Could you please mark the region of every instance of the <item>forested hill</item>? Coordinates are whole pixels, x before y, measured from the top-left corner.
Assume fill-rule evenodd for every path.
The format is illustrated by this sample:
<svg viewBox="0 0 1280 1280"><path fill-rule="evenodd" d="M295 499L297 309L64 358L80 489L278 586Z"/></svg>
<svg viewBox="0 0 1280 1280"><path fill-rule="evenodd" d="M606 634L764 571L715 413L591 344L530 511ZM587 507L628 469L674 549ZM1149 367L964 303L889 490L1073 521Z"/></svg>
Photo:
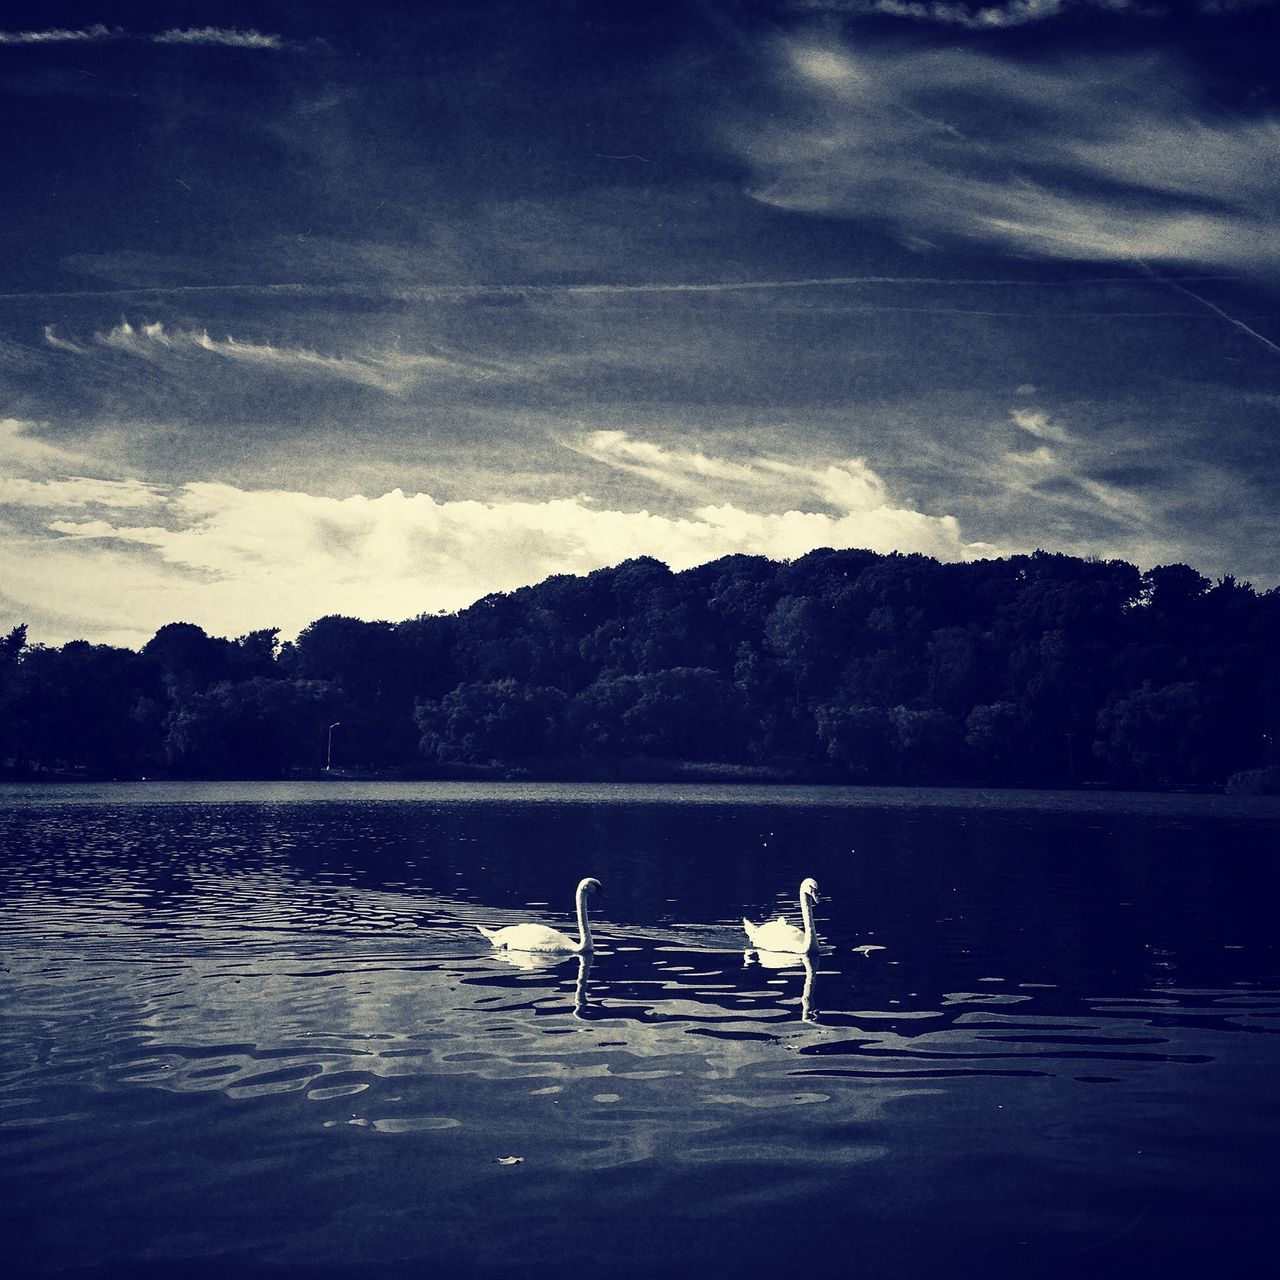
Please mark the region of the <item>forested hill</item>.
<svg viewBox="0 0 1280 1280"><path fill-rule="evenodd" d="M821 550L788 563L735 555L677 574L650 558L486 598L454 616L426 615L399 623L323 617L283 645L271 629L223 640L182 621L163 626L140 652L77 641L59 647L28 646L21 626L0 642L0 760L12 775L57 769L103 776L277 776L322 768L455 774L494 765L536 776L657 776L681 761L723 766L723 772L869 782L1214 785L1240 771L1280 765L1280 590L1261 593L1228 577L1215 585L1183 564L1152 569L1045 553L963 564L942 564L924 556Z"/></svg>

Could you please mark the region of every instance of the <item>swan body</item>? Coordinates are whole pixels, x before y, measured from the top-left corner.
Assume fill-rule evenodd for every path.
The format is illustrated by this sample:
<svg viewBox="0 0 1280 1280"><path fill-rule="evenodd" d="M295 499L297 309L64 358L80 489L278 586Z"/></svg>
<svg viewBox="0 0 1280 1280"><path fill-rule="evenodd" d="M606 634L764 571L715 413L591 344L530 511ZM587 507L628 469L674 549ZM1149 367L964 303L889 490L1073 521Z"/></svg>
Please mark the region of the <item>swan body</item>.
<svg viewBox="0 0 1280 1280"><path fill-rule="evenodd" d="M819 901L818 886L812 878L806 878L799 888L799 901L804 928L798 928L781 916L761 924L755 924L743 917L743 925L749 939L758 950L767 952L806 955L818 947L818 939L813 926L813 905Z"/></svg>
<svg viewBox="0 0 1280 1280"><path fill-rule="evenodd" d="M576 890L575 901L579 936L577 940L562 932L545 925L534 923L524 923L492 930L476 926L495 948L548 955L555 954L583 954L592 952L593 944L587 913L587 897L601 888L599 880L589 877L581 880Z"/></svg>

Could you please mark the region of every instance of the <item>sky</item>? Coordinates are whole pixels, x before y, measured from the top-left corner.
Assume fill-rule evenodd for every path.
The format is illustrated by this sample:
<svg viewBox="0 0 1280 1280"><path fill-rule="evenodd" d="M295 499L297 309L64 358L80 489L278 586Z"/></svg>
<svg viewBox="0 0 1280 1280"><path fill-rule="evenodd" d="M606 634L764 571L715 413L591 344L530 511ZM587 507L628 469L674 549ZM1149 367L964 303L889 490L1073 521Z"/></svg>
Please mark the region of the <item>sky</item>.
<svg viewBox="0 0 1280 1280"><path fill-rule="evenodd" d="M46 0L0 9L0 633L24 622L33 643L81 639L138 648L164 623L187 620L220 637L277 627L284 639L328 613L391 621L460 608L487 594L648 554L679 570L734 552L793 558L822 545L917 552L956 562L1045 549L1277 585L1280 490L1280 86L1277 0L679 0L530 0L69 4Z"/></svg>

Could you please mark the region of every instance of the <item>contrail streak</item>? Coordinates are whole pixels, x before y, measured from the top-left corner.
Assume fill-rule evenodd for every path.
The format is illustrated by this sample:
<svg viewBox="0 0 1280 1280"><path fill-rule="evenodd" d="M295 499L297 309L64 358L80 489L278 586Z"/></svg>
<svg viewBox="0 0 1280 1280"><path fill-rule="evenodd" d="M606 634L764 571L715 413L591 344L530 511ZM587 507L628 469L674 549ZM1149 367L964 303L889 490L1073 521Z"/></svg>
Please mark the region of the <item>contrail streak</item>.
<svg viewBox="0 0 1280 1280"><path fill-rule="evenodd" d="M1004 278L905 276L841 276L735 281L686 281L643 283L615 283L549 284L499 282L485 283L434 283L393 287L355 283L321 284L286 282L263 284L141 285L113 289L9 292L0 294L0 302L18 302L70 300L141 300L172 296L247 296L311 298L368 296L413 301L470 297L683 294L780 291L875 286L954 288L975 287L1062 290L1077 286L1127 284L1131 276L1101 276L1059 281ZM1176 282L1164 280L1148 269L1152 279L1178 287L1199 303L1228 316ZM1207 276L1188 279L1225 280L1232 277Z"/></svg>
<svg viewBox="0 0 1280 1280"><path fill-rule="evenodd" d="M1178 280L1162 276L1142 260L1135 260L1142 271L1153 279L1181 293L1275 353L1280 354L1280 346L1242 321L1233 316L1211 301L1196 293Z"/></svg>

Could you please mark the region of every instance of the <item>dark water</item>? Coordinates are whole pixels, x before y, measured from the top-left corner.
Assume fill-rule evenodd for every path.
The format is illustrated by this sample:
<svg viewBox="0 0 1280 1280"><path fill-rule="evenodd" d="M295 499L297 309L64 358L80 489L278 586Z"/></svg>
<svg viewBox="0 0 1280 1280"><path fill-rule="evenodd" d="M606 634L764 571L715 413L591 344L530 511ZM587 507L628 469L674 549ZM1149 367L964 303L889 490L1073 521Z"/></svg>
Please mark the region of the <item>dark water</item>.
<svg viewBox="0 0 1280 1280"><path fill-rule="evenodd" d="M1280 805L1266 799L803 789L335 785L118 786L0 791L0 1226L10 1273L141 1276L538 1276L558 1266L614 1275L756 1276L791 1271L878 1277L1227 1274L1275 1251L1280 1190ZM471 926L534 919L566 927L574 884L587 873L604 881L594 961L522 968L493 953ZM775 969L746 954L740 918L789 910L804 875L820 881L821 955Z"/></svg>

